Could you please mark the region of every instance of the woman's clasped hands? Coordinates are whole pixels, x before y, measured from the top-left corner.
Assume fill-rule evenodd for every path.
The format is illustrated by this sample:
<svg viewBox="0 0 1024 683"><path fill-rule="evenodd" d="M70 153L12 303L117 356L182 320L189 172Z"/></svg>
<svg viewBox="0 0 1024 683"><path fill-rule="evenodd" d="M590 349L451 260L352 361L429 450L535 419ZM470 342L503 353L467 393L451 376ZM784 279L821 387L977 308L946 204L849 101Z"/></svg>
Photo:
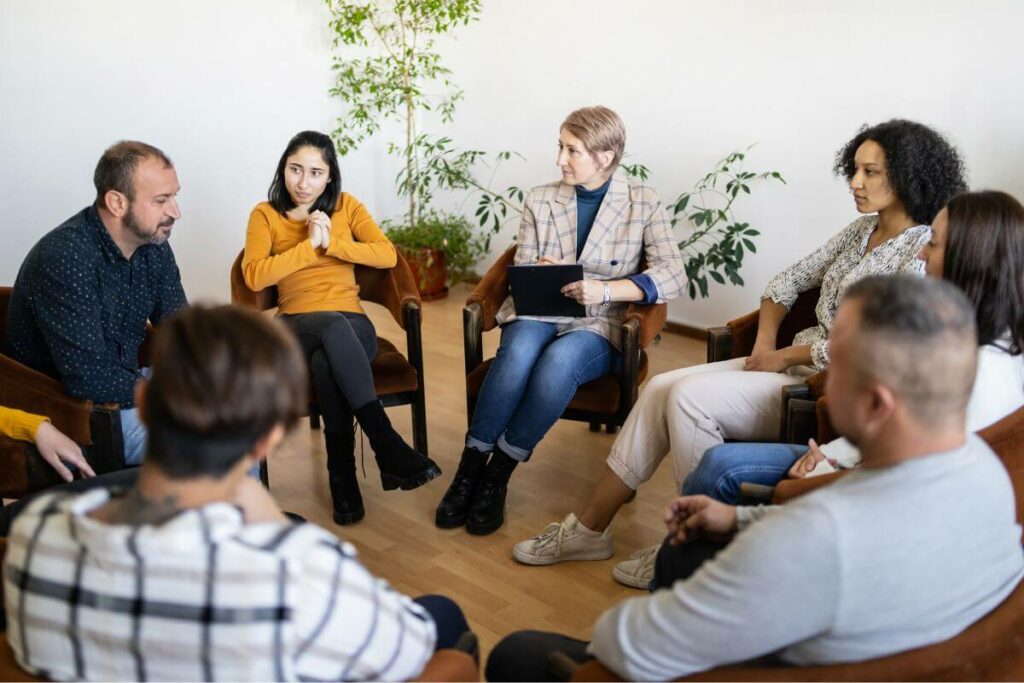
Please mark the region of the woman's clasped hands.
<svg viewBox="0 0 1024 683"><path fill-rule="evenodd" d="M331 223L330 217L323 211L315 211L307 218L308 237L314 249L322 248L326 249L330 243Z"/></svg>

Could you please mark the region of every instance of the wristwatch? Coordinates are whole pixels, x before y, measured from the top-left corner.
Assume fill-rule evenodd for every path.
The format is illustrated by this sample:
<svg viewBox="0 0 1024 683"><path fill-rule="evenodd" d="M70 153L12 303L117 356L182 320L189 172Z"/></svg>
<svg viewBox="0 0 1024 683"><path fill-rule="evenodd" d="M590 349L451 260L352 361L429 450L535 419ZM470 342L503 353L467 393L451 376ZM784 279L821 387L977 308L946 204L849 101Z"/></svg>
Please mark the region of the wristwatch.
<svg viewBox="0 0 1024 683"><path fill-rule="evenodd" d="M604 286L604 293L603 300L601 306L608 306L611 302L611 295L609 283L605 282L603 286Z"/></svg>

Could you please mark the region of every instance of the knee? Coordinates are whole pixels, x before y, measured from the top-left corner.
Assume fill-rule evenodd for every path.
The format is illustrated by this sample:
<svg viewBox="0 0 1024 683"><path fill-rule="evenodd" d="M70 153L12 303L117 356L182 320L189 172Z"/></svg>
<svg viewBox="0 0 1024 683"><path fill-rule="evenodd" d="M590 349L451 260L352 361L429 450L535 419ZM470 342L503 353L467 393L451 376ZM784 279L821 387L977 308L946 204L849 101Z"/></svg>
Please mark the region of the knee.
<svg viewBox="0 0 1024 683"><path fill-rule="evenodd" d="M438 642L438 649L453 647L461 635L469 630L469 625L462 610L455 601L445 596L432 594L419 597L414 600L423 607L431 616L434 620L437 628Z"/></svg>
<svg viewBox="0 0 1024 683"><path fill-rule="evenodd" d="M534 645L538 631L519 631L510 634L502 639L491 651L485 666L485 681L502 681L542 680L525 674L530 668L536 667L537 663L531 660L536 656Z"/></svg>
<svg viewBox="0 0 1024 683"><path fill-rule="evenodd" d="M716 379L713 375L710 383L706 377L699 374L684 377L676 381L669 389L667 393L667 412L679 412L691 416L697 416L703 413L700 404L703 396L717 390Z"/></svg>

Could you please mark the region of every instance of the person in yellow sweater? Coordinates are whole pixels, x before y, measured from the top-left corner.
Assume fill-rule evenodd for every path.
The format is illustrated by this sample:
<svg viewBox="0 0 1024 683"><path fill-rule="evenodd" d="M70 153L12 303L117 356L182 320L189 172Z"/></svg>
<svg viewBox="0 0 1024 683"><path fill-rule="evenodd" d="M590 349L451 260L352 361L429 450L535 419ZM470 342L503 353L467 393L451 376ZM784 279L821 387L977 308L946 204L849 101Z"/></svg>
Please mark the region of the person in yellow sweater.
<svg viewBox="0 0 1024 683"><path fill-rule="evenodd" d="M74 466L85 477L95 477L95 473L84 458L80 448L75 442L57 429L45 417L10 408L0 406L0 435L23 441L33 442L41 457L66 481L71 482L75 477L66 464Z"/></svg>
<svg viewBox="0 0 1024 683"><path fill-rule="evenodd" d="M376 331L361 306L354 268L356 264L383 269L395 267L397 252L366 209L354 196L341 191L341 178L334 145L328 136L312 130L294 135L282 155L269 190L269 200L256 205L249 218L242 266L245 283L254 291L277 285L280 318L297 335L309 362L312 382L324 421L328 472L336 524L353 524L365 515L355 470L353 415L367 436L374 451L384 490L417 488L442 474L435 462L412 449L394 429L376 395L370 364L377 351Z"/></svg>

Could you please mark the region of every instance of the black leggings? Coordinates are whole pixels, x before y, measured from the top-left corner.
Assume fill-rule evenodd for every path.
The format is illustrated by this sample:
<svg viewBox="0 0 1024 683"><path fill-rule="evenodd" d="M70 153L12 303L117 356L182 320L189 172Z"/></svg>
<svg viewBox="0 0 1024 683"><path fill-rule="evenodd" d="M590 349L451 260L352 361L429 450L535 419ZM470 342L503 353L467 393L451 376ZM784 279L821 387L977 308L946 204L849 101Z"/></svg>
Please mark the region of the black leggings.
<svg viewBox="0 0 1024 683"><path fill-rule="evenodd" d="M377 338L372 322L364 314L345 312L316 312L281 316L282 320L297 336L309 362L311 379L327 432L338 433L351 428L352 411L377 400L370 363L377 353Z"/></svg>

